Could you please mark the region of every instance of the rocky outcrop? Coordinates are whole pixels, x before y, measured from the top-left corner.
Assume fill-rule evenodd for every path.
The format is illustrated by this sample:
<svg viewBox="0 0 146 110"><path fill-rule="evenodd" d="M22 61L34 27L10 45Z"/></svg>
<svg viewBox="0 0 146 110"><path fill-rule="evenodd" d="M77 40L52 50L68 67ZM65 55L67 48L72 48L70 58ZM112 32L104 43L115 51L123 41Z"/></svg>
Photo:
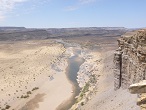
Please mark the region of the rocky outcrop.
<svg viewBox="0 0 146 110"><path fill-rule="evenodd" d="M114 73L115 79L115 90L120 88L121 87L125 89L129 88L130 92L133 93L146 93L146 82L142 80L146 80L146 29L136 31L127 33L121 37L118 41L118 43L119 47L115 53L114 61L115 65ZM141 81L143 82L140 82ZM134 85L131 85L132 84Z"/></svg>
<svg viewBox="0 0 146 110"><path fill-rule="evenodd" d="M146 78L146 29L142 29L144 30L139 30L135 32L131 32L124 35L118 40L118 43L119 47L115 53L115 59L114 57L115 67L114 71L115 79L115 89L117 89L121 87L124 88L128 88L131 84L136 83L137 83L142 80L145 80Z"/></svg>
<svg viewBox="0 0 146 110"><path fill-rule="evenodd" d="M144 81L139 81L141 82L137 83L130 85L129 89L130 93L134 94L138 94L139 92L139 94L146 93L146 80L142 80Z"/></svg>

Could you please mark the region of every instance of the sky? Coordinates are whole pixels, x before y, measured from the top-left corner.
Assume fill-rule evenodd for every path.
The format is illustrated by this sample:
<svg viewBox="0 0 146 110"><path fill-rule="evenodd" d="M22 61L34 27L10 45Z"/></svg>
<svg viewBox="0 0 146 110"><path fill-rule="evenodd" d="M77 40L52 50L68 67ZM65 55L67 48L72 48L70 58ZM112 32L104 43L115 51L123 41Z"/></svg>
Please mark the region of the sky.
<svg viewBox="0 0 146 110"><path fill-rule="evenodd" d="M141 28L146 27L146 0L0 0L0 26L14 26L18 27L37 28L62 28L81 27L116 27L137 28Z"/></svg>

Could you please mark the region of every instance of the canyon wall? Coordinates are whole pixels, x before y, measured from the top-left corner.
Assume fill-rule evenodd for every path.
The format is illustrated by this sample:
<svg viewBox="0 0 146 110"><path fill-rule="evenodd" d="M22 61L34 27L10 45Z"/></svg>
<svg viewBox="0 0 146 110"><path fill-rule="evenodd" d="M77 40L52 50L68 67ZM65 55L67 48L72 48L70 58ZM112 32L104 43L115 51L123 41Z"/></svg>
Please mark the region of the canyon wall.
<svg viewBox="0 0 146 110"><path fill-rule="evenodd" d="M126 89L132 84L140 82L138 81L146 80L146 29L143 29L132 32L129 32L122 36L121 37L118 41L119 48L116 50L114 60L115 66L114 70L114 74L115 80L114 79L115 86L114 84L115 90L116 90L120 88L121 87L125 89Z"/></svg>

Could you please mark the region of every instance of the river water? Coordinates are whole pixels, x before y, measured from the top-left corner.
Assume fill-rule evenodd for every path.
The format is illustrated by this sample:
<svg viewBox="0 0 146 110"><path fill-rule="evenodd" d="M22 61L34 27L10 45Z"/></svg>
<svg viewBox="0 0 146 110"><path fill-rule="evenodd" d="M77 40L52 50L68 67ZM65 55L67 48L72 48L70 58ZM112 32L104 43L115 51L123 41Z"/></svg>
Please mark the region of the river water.
<svg viewBox="0 0 146 110"><path fill-rule="evenodd" d="M76 101L75 97L79 95L81 89L78 85L77 78L77 72L78 72L80 67L84 62L85 60L84 59L80 57L81 53L81 48L78 47L80 47L79 44L73 43L68 43L62 40L63 39L59 39L55 41L62 44L63 44L66 49L72 47L73 49L73 53L74 55L69 58L68 59L68 66L66 70L66 74L70 82L72 83L73 87L73 93L72 98L66 101L66 102L59 106L60 107L56 110L69 110L75 102Z"/></svg>
<svg viewBox="0 0 146 110"><path fill-rule="evenodd" d="M74 104L76 100L75 101L75 97L79 95L81 89L78 85L77 80L77 72L78 72L81 65L82 63L83 65L84 59L78 56L81 54L81 50L77 49L74 49L74 55L68 59L68 65L67 69L66 74L68 78L72 84L74 89L73 88L73 93L72 98L65 103L64 102L63 106L60 107L59 110L67 110Z"/></svg>

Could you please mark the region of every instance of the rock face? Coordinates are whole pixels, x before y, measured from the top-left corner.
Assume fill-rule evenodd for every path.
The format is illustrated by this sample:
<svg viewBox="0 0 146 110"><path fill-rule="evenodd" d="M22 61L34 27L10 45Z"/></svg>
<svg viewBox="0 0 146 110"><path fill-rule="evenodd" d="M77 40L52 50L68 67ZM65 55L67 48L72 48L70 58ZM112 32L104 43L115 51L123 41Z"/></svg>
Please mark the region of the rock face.
<svg viewBox="0 0 146 110"><path fill-rule="evenodd" d="M115 53L115 59L114 57L115 67L114 71L115 81L115 89L119 89L120 87L124 88L128 88L131 84L138 83L138 82L146 79L146 29L142 29L144 30L140 30L133 32L127 33L121 37L118 41L118 43L119 47Z"/></svg>
<svg viewBox="0 0 146 110"><path fill-rule="evenodd" d="M114 84L115 90L119 89L121 87L125 89L129 88L130 92L136 94L146 93L146 81L142 81L145 80L146 80L146 29L136 31L127 33L121 37L118 41L119 48L116 50L114 58L115 67L114 72L114 78L115 76ZM140 100L141 99L141 95L139 95Z"/></svg>

